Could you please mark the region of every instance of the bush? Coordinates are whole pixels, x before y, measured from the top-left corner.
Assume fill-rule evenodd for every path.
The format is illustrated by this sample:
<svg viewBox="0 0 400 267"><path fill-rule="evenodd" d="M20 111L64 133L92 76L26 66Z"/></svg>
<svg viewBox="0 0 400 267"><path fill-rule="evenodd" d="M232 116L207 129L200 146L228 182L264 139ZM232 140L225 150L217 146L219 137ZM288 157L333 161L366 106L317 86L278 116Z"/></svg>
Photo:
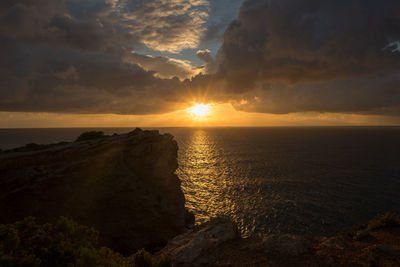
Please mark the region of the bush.
<svg viewBox="0 0 400 267"><path fill-rule="evenodd" d="M89 131L81 134L76 140L76 142L82 141L91 140L97 139L105 137L104 132L100 131Z"/></svg>
<svg viewBox="0 0 400 267"><path fill-rule="evenodd" d="M23 220L12 224L0 224L0 266L8 267L9 266L83 266L87 267L96 266L134 266L143 267L147 266L151 267L155 266L160 267L172 266L172 260L165 256L157 258L146 251L142 250L129 257L124 257L108 248L98 246L98 232L89 227L79 225L73 221L64 217L60 217L58 221L53 225L48 223L39 225L33 217L28 217Z"/></svg>
<svg viewBox="0 0 400 267"><path fill-rule="evenodd" d="M149 253L143 249L136 253L132 256L132 260L134 264L134 266L143 267L168 267L173 266L173 262L171 258L165 255L163 255L159 257L158 258L153 256Z"/></svg>
<svg viewBox="0 0 400 267"><path fill-rule="evenodd" d="M367 224L367 228L368 230L372 230L386 227L393 226L399 226L400 224L400 215L395 213L385 213L387 214L379 215L374 218Z"/></svg>
<svg viewBox="0 0 400 267"><path fill-rule="evenodd" d="M378 215L368 222L367 223L357 224L353 226L351 230L348 234L352 237L356 237L359 238L361 233L363 234L361 235L367 235L369 230L370 231L375 230L381 228L392 226L400 226L400 215L396 213L387 213L382 215Z"/></svg>
<svg viewBox="0 0 400 267"><path fill-rule="evenodd" d="M29 217L13 224L0 225L0 266L7 266L89 266L110 265L115 262L117 264L112 266L120 266L119 263L124 263L124 258L120 255L106 248L98 248L98 234L94 229L79 225L69 219L62 217L54 224L46 224L38 225L33 217Z"/></svg>
<svg viewBox="0 0 400 267"><path fill-rule="evenodd" d="M143 249L137 252L137 253L133 255L133 262L134 262L136 266L145 267L151 267L152 265L152 256L147 252Z"/></svg>
<svg viewBox="0 0 400 267"><path fill-rule="evenodd" d="M4 153L24 152L28 152L44 150L47 149L63 145L66 145L70 143L66 142L58 142L60 143L50 144L41 144L31 143L27 144L24 146L7 150L4 151Z"/></svg>

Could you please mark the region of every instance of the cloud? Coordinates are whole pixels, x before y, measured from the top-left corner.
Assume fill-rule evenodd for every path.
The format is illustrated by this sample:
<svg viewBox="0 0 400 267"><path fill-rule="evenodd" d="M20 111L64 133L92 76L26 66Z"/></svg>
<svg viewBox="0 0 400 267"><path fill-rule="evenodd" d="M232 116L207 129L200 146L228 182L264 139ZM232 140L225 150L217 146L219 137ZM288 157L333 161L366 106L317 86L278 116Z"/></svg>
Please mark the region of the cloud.
<svg viewBox="0 0 400 267"><path fill-rule="evenodd" d="M60 79L68 80L72 80L76 81L79 80L79 74L78 74L76 69L74 66L70 66L64 71L62 71L54 73L54 76Z"/></svg>
<svg viewBox="0 0 400 267"><path fill-rule="evenodd" d="M222 35L226 28L229 23L237 17L238 10L243 0L216 0L210 1L209 10L209 16L206 25L206 31L204 36L202 39L202 47L207 46L207 44L211 44L216 41L220 42L222 39Z"/></svg>
<svg viewBox="0 0 400 267"><path fill-rule="evenodd" d="M0 76L0 109L10 111L32 111L91 113L141 114L156 113L171 111L179 107L179 103L175 103L174 96L179 100L178 93L182 88L182 83L177 79L163 79L155 77L153 72L145 70L135 64L123 63L119 57L98 52L90 53L69 48L60 48L56 50L43 45L31 46L25 47L18 47L19 53L26 55L23 59L27 64L19 64L12 69L2 68Z"/></svg>
<svg viewBox="0 0 400 267"><path fill-rule="evenodd" d="M156 57L148 55L142 55L134 52L130 52L123 57L124 61L133 64L137 64L143 68L143 69L156 72L156 75L161 78L172 78L177 77L182 80L187 79L197 75L203 69L192 66L190 61L188 61L160 56Z"/></svg>
<svg viewBox="0 0 400 267"><path fill-rule="evenodd" d="M391 0L382 3L378 1L326 1L308 0L304 1L286 0L246 0L241 7L239 17L229 25L224 35L224 42L217 56L219 68L218 77L227 83L226 92L233 98L237 108L241 110L274 113L282 113L312 111L358 112L363 113L384 113L388 110L394 110L400 106L400 58L398 53L391 53L390 49L382 50L387 45L400 39L400 2ZM247 104L239 105L240 99L245 99Z"/></svg>
<svg viewBox="0 0 400 267"><path fill-rule="evenodd" d="M397 42L392 42L390 43L385 47L382 49L384 50L388 48L392 48L391 47L394 49L390 50L393 52L391 53L400 52L400 41L395 41Z"/></svg>
<svg viewBox="0 0 400 267"><path fill-rule="evenodd" d="M129 1L119 1L115 12L112 14L111 19L118 18L120 26L126 29L130 34L139 36L140 42L144 44L148 48L159 51L167 51L173 53L177 53L184 49L197 47L206 30L205 23L208 17L208 10L209 2L206 0L178 0L174 1L166 0L156 0L152 1L142 0L131 0Z"/></svg>
<svg viewBox="0 0 400 267"><path fill-rule="evenodd" d="M189 101L231 102L237 110L280 114L296 112L325 112L400 115L400 55L397 51L400 38L400 1L388 0L383 3L374 0L328 1L306 0L245 0L240 9L239 17L230 23L223 36L223 44L214 59L208 49L198 50L197 57L206 63L204 67L196 68L188 61L162 56L143 55L132 51L152 51L176 53L188 48L199 49L200 44L210 38L213 25L224 25L225 21L219 23L214 14L216 6L221 9L224 5L204 0L96 0L90 1L68 0L0 0L0 111L95 113L142 114L163 113L186 107ZM214 18L206 29L210 13Z"/></svg>
<svg viewBox="0 0 400 267"><path fill-rule="evenodd" d="M103 0L89 1L67 0L20 0L10 1L0 1L0 110L5 111L95 113L138 114L160 113L172 111L181 108L186 104L183 100L189 86L183 80L197 74L201 69L194 67L187 61L163 57L154 57L130 52L145 47L176 52L187 47L195 46L201 36L202 28L202 21L206 16L207 1L193 0L165 1L119 1Z"/></svg>
<svg viewBox="0 0 400 267"><path fill-rule="evenodd" d="M210 50L208 49L204 49L206 50L199 50L196 52L197 58L205 62L206 63L203 67L203 69L204 73L209 74L214 74L216 71L218 67L214 58L212 55Z"/></svg>
<svg viewBox="0 0 400 267"><path fill-rule="evenodd" d="M209 64L213 63L214 60L211 54L211 51L207 49L203 50L198 50L196 54L199 59Z"/></svg>

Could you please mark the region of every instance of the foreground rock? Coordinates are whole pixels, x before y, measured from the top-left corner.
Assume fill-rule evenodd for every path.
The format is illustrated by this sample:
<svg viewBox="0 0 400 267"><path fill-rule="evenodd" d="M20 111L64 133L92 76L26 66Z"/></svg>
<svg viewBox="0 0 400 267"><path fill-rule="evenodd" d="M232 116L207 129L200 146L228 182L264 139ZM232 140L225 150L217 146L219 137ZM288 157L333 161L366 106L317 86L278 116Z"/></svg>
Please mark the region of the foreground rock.
<svg viewBox="0 0 400 267"><path fill-rule="evenodd" d="M177 144L171 135L161 135L155 132L136 130L128 134L105 137L93 140L51 146L45 150L7 153L0 154L0 223L10 223L28 216L35 216L39 222L53 222L60 216L70 217L81 224L91 226L100 232L101 243L123 253L129 253L141 248L152 248L165 245L168 240L184 231L186 214L184 196L180 187L180 182L175 173L177 166Z"/></svg>
<svg viewBox="0 0 400 267"><path fill-rule="evenodd" d="M204 254L222 244L228 241L234 240L241 237L235 224L229 220L220 218L217 218L198 226L196 226L188 232L178 236L168 242L168 245L160 252L171 256L179 264L193 264L198 261L206 264L208 262L206 257L201 257L199 260L199 256Z"/></svg>
<svg viewBox="0 0 400 267"><path fill-rule="evenodd" d="M293 257L302 255L306 253L310 250L312 246L312 242L301 236L293 235L282 234L280 235L269 235L264 237L262 242L262 246L264 247L266 254L273 255L289 256Z"/></svg>
<svg viewBox="0 0 400 267"><path fill-rule="evenodd" d="M356 227L349 233L345 233L329 238L306 237L294 235L280 234L241 238L234 234L236 228L228 221L224 220L211 222L198 226L187 233L174 238L163 251L175 258L176 266L277 266L365 266L400 266L400 216L390 214L375 218L370 223ZM362 236L358 236L362 232Z"/></svg>

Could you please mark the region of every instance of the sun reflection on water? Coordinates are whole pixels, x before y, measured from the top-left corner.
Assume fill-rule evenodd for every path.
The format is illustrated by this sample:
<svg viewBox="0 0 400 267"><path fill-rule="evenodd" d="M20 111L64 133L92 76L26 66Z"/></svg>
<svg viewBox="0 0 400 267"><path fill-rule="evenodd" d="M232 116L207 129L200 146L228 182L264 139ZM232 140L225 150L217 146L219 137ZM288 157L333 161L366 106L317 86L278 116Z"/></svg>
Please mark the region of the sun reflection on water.
<svg viewBox="0 0 400 267"><path fill-rule="evenodd" d="M184 157L185 161L180 163L180 168L178 172L185 177L190 177L190 179L183 179L182 185L186 198L186 205L192 210L196 211L196 219L199 223L212 217L228 213L233 202L227 196L226 191L229 186L229 177L228 180L226 170L223 166L223 161L221 155L221 148L217 146L215 140L203 130L199 129L194 132L186 145Z"/></svg>
<svg viewBox="0 0 400 267"><path fill-rule="evenodd" d="M224 140L219 136L205 130L197 129L191 133L190 137L184 142L180 142L180 158L178 174L182 179L182 188L185 194L186 200L186 206L195 213L197 224L206 221L213 217L220 216L228 216L236 222L243 236L253 233L257 227L261 229L260 225L261 221L259 217L265 217L262 215L265 208L270 209L262 204L262 193L260 193L260 180L248 177L249 171L252 167L247 163L248 161L236 156L233 161L231 153L237 155L241 153L238 151L226 151L224 148ZM256 216L253 215L261 213Z"/></svg>

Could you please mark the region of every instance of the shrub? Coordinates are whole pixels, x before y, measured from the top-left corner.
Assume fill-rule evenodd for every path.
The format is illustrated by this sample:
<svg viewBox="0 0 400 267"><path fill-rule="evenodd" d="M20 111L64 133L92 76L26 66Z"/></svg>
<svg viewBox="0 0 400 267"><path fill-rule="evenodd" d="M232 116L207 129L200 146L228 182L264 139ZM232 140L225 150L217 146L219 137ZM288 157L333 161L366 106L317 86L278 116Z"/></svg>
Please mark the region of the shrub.
<svg viewBox="0 0 400 267"><path fill-rule="evenodd" d="M137 252L137 253L133 255L133 262L134 262L136 266L145 267L151 267L152 265L152 256L147 252L143 249Z"/></svg>
<svg viewBox="0 0 400 267"><path fill-rule="evenodd" d="M115 266L162 267L172 266L172 261L168 256L154 257L144 249L129 257L124 257L108 248L98 246L98 232L89 227L79 225L68 218L62 217L54 224L45 223L47 224L38 225L34 217L28 217L21 221L5 225L0 223L0 266L83 266L87 267L96 266Z"/></svg>
<svg viewBox="0 0 400 267"><path fill-rule="evenodd" d="M134 264L134 266L141 267L168 267L173 266L173 262L171 258L170 257L166 255L162 255L158 257L155 257L143 249L141 250L140 250L132 256L132 260Z"/></svg>
<svg viewBox="0 0 400 267"><path fill-rule="evenodd" d="M69 142L58 142L60 143L50 144L41 144L31 143L27 144L24 146L11 149L7 150L4 151L4 153L23 152L27 152L43 150L59 146L69 144Z"/></svg>
<svg viewBox="0 0 400 267"><path fill-rule="evenodd" d="M399 226L400 224L400 215L395 213L385 213L387 214L379 215L374 218L367 224L367 228L368 230L372 230L386 227L391 226Z"/></svg>
<svg viewBox="0 0 400 267"><path fill-rule="evenodd" d="M104 132L100 131L89 131L81 134L76 140L76 142L82 141L91 140L97 139L105 137Z"/></svg>
<svg viewBox="0 0 400 267"><path fill-rule="evenodd" d="M0 266L100 266L121 266L126 261L122 256L109 249L98 247L98 233L94 229L84 226L79 225L69 219L62 217L54 224L46 224L38 225L33 217L29 217L13 224L0 225Z"/></svg>
<svg viewBox="0 0 400 267"><path fill-rule="evenodd" d="M372 231L373 230L390 226L400 226L400 215L396 213L387 213L382 215L378 215L368 222L367 223L357 224L353 226L348 234L352 237L361 238L368 235L368 231Z"/></svg>

